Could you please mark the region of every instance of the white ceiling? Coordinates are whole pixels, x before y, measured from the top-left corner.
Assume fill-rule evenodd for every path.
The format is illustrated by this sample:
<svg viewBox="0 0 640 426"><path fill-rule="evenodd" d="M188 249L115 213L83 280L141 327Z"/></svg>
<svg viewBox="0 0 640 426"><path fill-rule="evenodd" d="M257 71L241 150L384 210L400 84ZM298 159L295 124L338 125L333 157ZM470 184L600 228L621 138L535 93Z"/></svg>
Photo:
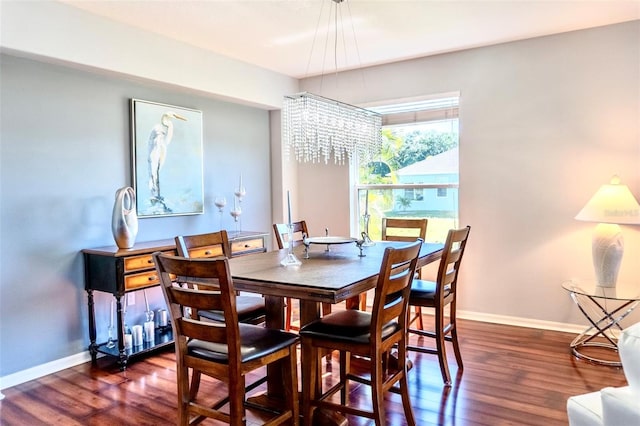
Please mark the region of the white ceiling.
<svg viewBox="0 0 640 426"><path fill-rule="evenodd" d="M57 0L101 16L290 76L298 78L349 69L563 32L640 19L640 0L504 0L500 1L472 0L347 0L338 6L338 33L344 32L344 43L339 35L337 50L332 39L336 31L335 0L208 0L204 1L168 0L123 0L117 1ZM322 58L327 43L327 59Z"/></svg>

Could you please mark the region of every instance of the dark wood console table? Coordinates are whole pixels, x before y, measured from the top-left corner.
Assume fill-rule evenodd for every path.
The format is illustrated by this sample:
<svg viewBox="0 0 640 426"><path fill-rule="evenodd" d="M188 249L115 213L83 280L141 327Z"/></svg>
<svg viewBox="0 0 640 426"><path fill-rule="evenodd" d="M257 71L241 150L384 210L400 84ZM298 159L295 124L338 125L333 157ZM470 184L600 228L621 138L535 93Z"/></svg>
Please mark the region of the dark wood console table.
<svg viewBox="0 0 640 426"><path fill-rule="evenodd" d="M158 251L175 254L176 250L174 239L136 243L131 249L119 249L116 245L82 250L85 266L85 289L88 295L89 331L90 341L89 350L94 364L99 353L118 358L121 371L126 368L129 357L140 355L173 343L172 327L156 328L154 344L145 343L132 349L125 349L124 340L123 296L127 293L160 285L152 258L152 253ZM112 294L116 301L116 320L117 340L112 348L107 347L107 343L97 343L95 312L93 292L97 290ZM237 256L266 251L266 238L269 233L246 231L228 231L232 255Z"/></svg>

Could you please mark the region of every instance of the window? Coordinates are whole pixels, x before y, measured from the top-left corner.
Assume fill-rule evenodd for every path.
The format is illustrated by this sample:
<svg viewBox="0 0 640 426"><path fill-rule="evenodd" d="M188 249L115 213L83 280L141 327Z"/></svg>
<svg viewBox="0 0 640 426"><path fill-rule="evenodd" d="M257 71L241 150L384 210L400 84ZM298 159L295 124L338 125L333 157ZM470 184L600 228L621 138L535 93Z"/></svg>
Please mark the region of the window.
<svg viewBox="0 0 640 426"><path fill-rule="evenodd" d="M448 230L458 226L458 115L459 95L455 93L419 100L369 107L383 115L383 147L381 157L367 164L355 164L353 172L357 176L355 184L357 199L353 222L359 233L367 229L371 239L380 239L382 217L427 217L429 221L427 229L427 241L444 242ZM369 223L363 222L366 217Z"/></svg>
<svg viewBox="0 0 640 426"><path fill-rule="evenodd" d="M410 188L404 190L405 196L407 198L410 200L414 200L414 189Z"/></svg>
<svg viewBox="0 0 640 426"><path fill-rule="evenodd" d="M410 200L422 201L424 199L423 192L424 190L421 188L406 188L408 189L404 189L404 197L409 199Z"/></svg>

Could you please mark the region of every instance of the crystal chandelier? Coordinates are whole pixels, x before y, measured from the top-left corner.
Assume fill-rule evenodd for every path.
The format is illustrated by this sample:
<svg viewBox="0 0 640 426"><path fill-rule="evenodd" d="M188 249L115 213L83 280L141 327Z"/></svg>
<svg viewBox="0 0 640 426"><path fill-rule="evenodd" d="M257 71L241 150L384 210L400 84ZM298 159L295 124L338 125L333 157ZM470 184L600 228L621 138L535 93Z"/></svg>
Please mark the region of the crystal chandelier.
<svg viewBox="0 0 640 426"><path fill-rule="evenodd" d="M367 162L380 152L382 139L381 134L382 119L380 114L364 109L309 93L304 92L293 95L285 96L282 120L283 126L283 138L285 142L285 154L290 156L290 150L294 151L296 159L300 162L319 162L322 157L327 164L332 153L336 164L343 164L346 157L350 163L356 154L361 161Z"/></svg>
<svg viewBox="0 0 640 426"><path fill-rule="evenodd" d="M372 111L306 92L285 96L282 115L282 132L284 151L288 157L293 151L298 162L319 162L322 157L326 165L333 154L334 164L344 164L346 157L350 163L356 157L363 162L369 162L380 152L382 139L381 131L382 123L381 115ZM337 46L337 5L336 7L336 36L335 40ZM336 5L344 0L332 0Z"/></svg>

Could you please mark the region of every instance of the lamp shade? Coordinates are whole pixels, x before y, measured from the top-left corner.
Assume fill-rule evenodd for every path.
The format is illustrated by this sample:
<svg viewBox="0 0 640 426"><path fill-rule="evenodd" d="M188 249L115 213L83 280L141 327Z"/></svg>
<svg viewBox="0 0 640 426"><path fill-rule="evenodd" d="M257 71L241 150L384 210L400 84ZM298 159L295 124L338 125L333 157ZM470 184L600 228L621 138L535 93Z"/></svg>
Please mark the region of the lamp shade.
<svg viewBox="0 0 640 426"><path fill-rule="evenodd" d="M602 223L621 224L640 224L640 206L626 185L621 184L618 177L614 176L609 184L602 185L600 188L575 217L578 220Z"/></svg>

